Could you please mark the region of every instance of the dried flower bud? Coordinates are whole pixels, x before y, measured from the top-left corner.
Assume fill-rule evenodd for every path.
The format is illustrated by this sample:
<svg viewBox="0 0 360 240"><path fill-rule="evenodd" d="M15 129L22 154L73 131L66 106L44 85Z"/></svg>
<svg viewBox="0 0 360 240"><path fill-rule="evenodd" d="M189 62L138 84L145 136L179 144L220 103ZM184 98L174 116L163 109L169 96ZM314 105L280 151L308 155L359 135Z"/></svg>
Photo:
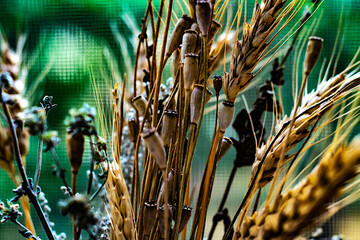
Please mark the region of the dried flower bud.
<svg viewBox="0 0 360 240"><path fill-rule="evenodd" d="M138 112L140 116L144 116L146 110L147 102L145 98L141 95L139 95L135 97L132 100L132 102L134 106Z"/></svg>
<svg viewBox="0 0 360 240"><path fill-rule="evenodd" d="M24 111L23 113L19 114L20 118L24 121L24 126L28 128L30 135L36 135L44 131L46 119L46 114L44 109L40 107L33 107L29 109Z"/></svg>
<svg viewBox="0 0 360 240"><path fill-rule="evenodd" d="M179 228L179 233L185 228L190 218L191 218L192 208L189 206L184 205L182 211L180 223Z"/></svg>
<svg viewBox="0 0 360 240"><path fill-rule="evenodd" d="M191 95L190 104L190 117L191 123L197 123L198 119L199 119L201 110L202 98L204 86L202 85L196 84ZM205 99L205 104L209 101L212 95L212 93L207 89L206 88Z"/></svg>
<svg viewBox="0 0 360 240"><path fill-rule="evenodd" d="M128 124L129 134L131 138L132 142L136 142L137 140L138 135L139 131L139 127L138 124L135 119L132 119L128 121Z"/></svg>
<svg viewBox="0 0 360 240"><path fill-rule="evenodd" d="M173 137L176 130L177 122L177 118L178 114L177 111L167 110L165 110L162 124L161 135L163 141L165 146L169 145L171 140Z"/></svg>
<svg viewBox="0 0 360 240"><path fill-rule="evenodd" d="M221 24L215 20L212 20L212 23L211 23L208 35L208 42L210 45L211 47L213 40L214 42L215 37L217 33L221 27Z"/></svg>
<svg viewBox="0 0 360 240"><path fill-rule="evenodd" d="M198 33L194 30L188 29L190 30L186 30L183 36L181 51L181 59L184 60L185 56L185 54L191 53L195 53L196 48L197 44L197 39Z"/></svg>
<svg viewBox="0 0 360 240"><path fill-rule="evenodd" d="M209 0L199 0L197 3L196 8L196 12L197 22L199 25L200 30L203 36L207 36L208 34L211 22L212 8Z"/></svg>
<svg viewBox="0 0 360 240"><path fill-rule="evenodd" d="M79 132L73 132L75 133L68 132L66 139L66 145L68 158L70 162L71 168L73 174L77 174L80 168L82 163L82 159L84 151L84 135Z"/></svg>
<svg viewBox="0 0 360 240"><path fill-rule="evenodd" d="M218 155L217 163L218 162L224 157L231 147L231 146L233 143L231 139L226 137L225 136L222 140L222 143L221 143Z"/></svg>
<svg viewBox="0 0 360 240"><path fill-rule="evenodd" d="M193 19L186 15L183 15L178 21L175 26L169 40L166 56L171 56L174 51L180 46L184 32L185 30L190 28L193 22Z"/></svg>
<svg viewBox="0 0 360 240"><path fill-rule="evenodd" d="M155 223L154 219L156 218L157 206L156 202L152 201L144 202L143 224L144 228L143 234L144 232L144 236L149 236L155 224Z"/></svg>
<svg viewBox="0 0 360 240"><path fill-rule="evenodd" d="M151 154L155 159L156 162L161 171L166 171L166 153L161 139L155 128L150 128L152 129L145 129L142 134L142 139L143 137L146 146Z"/></svg>
<svg viewBox="0 0 360 240"><path fill-rule="evenodd" d="M12 87L14 83L14 81L10 74L11 73L5 72L0 74L1 88L8 89Z"/></svg>
<svg viewBox="0 0 360 240"><path fill-rule="evenodd" d="M184 65L183 71L184 73L184 87L186 91L190 91L192 88L194 83L195 83L198 73L198 55L196 54L185 54Z"/></svg>
<svg viewBox="0 0 360 240"><path fill-rule="evenodd" d="M305 75L309 75L316 63L320 55L322 47L323 39L321 38L312 36L311 38L310 36L308 43L306 53L304 64L304 73Z"/></svg>
<svg viewBox="0 0 360 240"><path fill-rule="evenodd" d="M219 96L219 94L222 88L223 81L223 77L219 75L215 75L213 81L213 85L216 92L216 96Z"/></svg>
<svg viewBox="0 0 360 240"><path fill-rule="evenodd" d="M159 208L159 215L158 213L159 219L159 231L161 235L162 238L165 238L165 221L164 223L165 217L165 210L163 206ZM172 216L173 214L172 207L173 206L169 205L168 210L169 214L168 215L168 219L166 221L168 222L168 226L171 226Z"/></svg>
<svg viewBox="0 0 360 240"><path fill-rule="evenodd" d="M58 132L56 131L48 131L41 135L41 139L43 140L44 144L44 146L43 151L45 152L51 150L52 148L56 148L56 147L60 141L60 138L58 136Z"/></svg>
<svg viewBox="0 0 360 240"><path fill-rule="evenodd" d="M232 121L234 113L234 108L235 110L234 103L231 101L224 101L220 109L219 116L219 127L222 132L225 132L226 130L230 125Z"/></svg>

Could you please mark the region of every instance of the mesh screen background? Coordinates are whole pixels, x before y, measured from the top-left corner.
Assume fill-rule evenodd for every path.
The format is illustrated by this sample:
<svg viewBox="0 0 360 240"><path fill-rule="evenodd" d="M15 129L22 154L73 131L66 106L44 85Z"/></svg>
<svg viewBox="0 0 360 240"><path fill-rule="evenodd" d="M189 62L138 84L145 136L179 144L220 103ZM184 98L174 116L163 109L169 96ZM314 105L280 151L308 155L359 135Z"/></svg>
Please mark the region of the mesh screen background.
<svg viewBox="0 0 360 240"><path fill-rule="evenodd" d="M57 150L58 154L64 165L69 169L66 158L64 119L71 107L80 107L84 101L95 106L94 81L101 94L102 103L106 106L110 106L110 90L109 81L112 77L108 66L112 66L122 75L132 65L134 57L134 41L143 16L145 11L147 1L119 1L73 0L59 1L51 0L43 1L27 0L2 1L0 18L1 24L11 44L15 46L16 37L21 29L28 33L26 62L31 63L28 75L27 96L35 106L44 95L51 95L59 106L49 114L48 129L58 130L62 141ZM324 59L329 59L334 49L338 52L341 44L334 46L342 12L343 18L339 41L344 41L336 73L345 68L360 45L360 2L356 0L326 0L306 27L317 21L317 26L314 34L323 38L325 43L320 62ZM59 189L61 185L60 180L54 177L51 172L52 159L49 153L44 153L43 165L40 185L47 198L52 209L50 219L56 223L55 228L58 233L65 231L70 240L71 233L70 218L61 216L57 205L58 199L65 199ZM343 234L354 239L360 239L360 231L358 227L360 219L360 203L356 202L339 213L324 226L325 235ZM215 116L211 113L205 116L192 171L192 186L199 186L202 174L210 144ZM235 150L231 150L218 166L205 232L208 233L213 215L216 211L235 157ZM238 171L226 205L230 214L234 213L245 193L250 175L250 168L245 168ZM288 113L292 105L291 85L293 54L289 59L285 73L286 84L283 90L285 109ZM0 170L0 199L4 200L12 197L11 189L14 187L9 180L5 171ZM34 174L37 151L37 138L32 136L30 151L27 160L27 169L30 178ZM22 239L17 233L16 227L12 224L0 225L0 239ZM83 167L79 177L79 190L86 188L85 166L89 165L90 154L87 148L84 158ZM256 97L256 86L244 92L249 107ZM125 40L126 45L120 45L112 31L111 24L118 30ZM35 215L33 219L39 237L46 238ZM269 68L265 68L259 76L261 82L269 77ZM308 88L312 89L317 83L317 74L310 79ZM214 239L220 239L223 233L223 227L220 223ZM236 4L231 2L228 7L229 11L228 15L234 15ZM240 96L236 105L236 112L245 107ZM181 16L181 9L176 1L174 11L177 16ZM46 77L35 88L33 84L42 74ZM276 39L280 39L291 29L287 26ZM321 152L321 145L308 156L310 158ZM252 1L248 1L248 19L252 11ZM334 129L330 127L323 132L323 136L330 134ZM230 129L226 135L237 138L236 133ZM272 119L269 113L265 124L270 127ZM321 64L317 64L314 72L319 72ZM155 9L159 6L159 1L154 1ZM261 195L261 202L265 200L265 195ZM169 75L168 68L164 77ZM123 56L127 49L128 56ZM305 37L305 32L299 40Z"/></svg>

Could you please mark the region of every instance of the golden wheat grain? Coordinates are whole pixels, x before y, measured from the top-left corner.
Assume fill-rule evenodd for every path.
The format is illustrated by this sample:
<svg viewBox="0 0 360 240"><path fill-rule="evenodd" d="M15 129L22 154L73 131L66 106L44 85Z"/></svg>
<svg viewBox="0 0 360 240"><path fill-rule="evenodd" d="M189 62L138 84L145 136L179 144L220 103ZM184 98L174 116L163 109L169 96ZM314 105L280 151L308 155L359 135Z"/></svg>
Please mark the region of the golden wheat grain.
<svg viewBox="0 0 360 240"><path fill-rule="evenodd" d="M304 96L302 103L298 111L297 117L295 121L294 126L290 134L285 151L288 152L293 148L308 135L308 129L314 121L321 117L333 107L335 102L350 92L360 84L360 73L346 77L345 74L340 74L326 81L324 81L318 86L316 90ZM271 149L268 149L273 141L275 137L271 136L266 143L265 143L258 148L255 161L252 170L252 179L257 171L257 168L263 158L266 151L269 151L264 160L263 169L263 173L260 179L258 187L261 188L270 182L274 175L278 161L280 157L282 148L284 147L284 139L287 134L289 126L288 123L290 119L286 116L275 126L275 135L282 129L284 130L275 141ZM289 158L285 157L285 161Z"/></svg>
<svg viewBox="0 0 360 240"><path fill-rule="evenodd" d="M114 240L131 239L135 239L136 235L136 232L133 219L133 215L128 193L125 181L122 175L121 168L118 163L115 161L110 164L109 174L106 187L109 200L110 211L111 229L111 239Z"/></svg>
<svg viewBox="0 0 360 240"><path fill-rule="evenodd" d="M227 100L234 101L239 92L246 88L252 79L253 77L252 71L259 61L261 56L267 47L268 46L267 41L276 28L281 18L277 17L279 13L286 1L280 0L263 0L261 4L256 4L254 10L250 24L245 23L243 27L243 33L241 41L236 41L234 47L233 54L230 63L230 68L229 73L225 73L223 87Z"/></svg>
<svg viewBox="0 0 360 240"><path fill-rule="evenodd" d="M279 240L292 239L301 234L304 229L314 223L317 218L326 211L328 204L342 193L342 191L348 182L358 175L358 170L360 163L360 150L358 147L360 143L360 138L356 138L349 146L344 146L337 149L331 148L325 153L320 162L314 170L296 186L289 191L283 194L266 209L262 209L259 213L255 213L251 218L246 218L240 229L237 229L233 239L268 239Z"/></svg>

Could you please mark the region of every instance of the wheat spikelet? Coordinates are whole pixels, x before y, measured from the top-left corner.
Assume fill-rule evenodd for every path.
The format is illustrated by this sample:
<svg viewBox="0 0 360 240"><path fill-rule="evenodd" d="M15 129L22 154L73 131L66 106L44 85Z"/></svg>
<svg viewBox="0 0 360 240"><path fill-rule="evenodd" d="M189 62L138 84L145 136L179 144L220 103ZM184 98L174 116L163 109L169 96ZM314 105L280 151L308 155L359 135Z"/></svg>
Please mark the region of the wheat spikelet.
<svg viewBox="0 0 360 240"><path fill-rule="evenodd" d="M282 0L263 0L261 4L256 4L254 10L250 24L245 23L243 27L243 33L241 41L235 42L233 53L230 63L230 68L229 73L225 73L223 85L224 93L229 101L234 101L239 92L241 91L249 84L253 77L252 72L256 65L259 61L261 56L267 47L268 46L267 41L278 25L281 18L277 16L286 2Z"/></svg>
<svg viewBox="0 0 360 240"><path fill-rule="evenodd" d="M308 135L308 129L312 123L321 117L333 107L335 102L350 92L360 84L360 72L354 75L346 77L345 74L340 74L326 81L324 81L318 86L317 90L305 95L300 106L295 123L288 140L285 152L288 152L295 147L297 143L303 140ZM261 188L271 181L275 172L277 164L279 160L284 143L285 136L286 136L289 129L289 118L285 116L275 127L275 133L278 133L282 128L283 130L279 137L275 141L271 149L268 149L275 138L274 135L270 137L267 142L260 147L257 152L255 161L252 168L252 175L251 179L254 177L258 166L263 158L266 151L269 151L264 160L263 169L263 173L260 179L258 187ZM289 157L285 156L285 162Z"/></svg>
<svg viewBox="0 0 360 240"><path fill-rule="evenodd" d="M111 231L111 240L135 239L136 233L133 219L133 215L126 184L124 179L122 175L121 169L119 165L115 160L110 165L109 174L107 182L107 190L109 201L110 209Z"/></svg>
<svg viewBox="0 0 360 240"><path fill-rule="evenodd" d="M356 138L349 146L343 146L335 150L331 148L326 152L317 166L307 177L291 190L283 194L266 209L262 209L259 213L255 213L251 218L246 218L240 229L237 229L234 239L274 239L272 240L292 239L299 235L302 231L315 222L315 220L327 210L327 206L331 201L340 196L346 184L355 177L357 176L360 163L360 151L359 147L360 142L360 138Z"/></svg>

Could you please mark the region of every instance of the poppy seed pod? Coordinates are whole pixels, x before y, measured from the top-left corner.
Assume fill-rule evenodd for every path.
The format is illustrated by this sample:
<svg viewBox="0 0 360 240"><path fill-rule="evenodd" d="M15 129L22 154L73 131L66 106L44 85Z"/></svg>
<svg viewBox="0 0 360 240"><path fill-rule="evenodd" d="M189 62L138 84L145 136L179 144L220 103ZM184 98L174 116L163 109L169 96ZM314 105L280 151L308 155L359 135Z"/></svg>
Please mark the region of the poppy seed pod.
<svg viewBox="0 0 360 240"><path fill-rule="evenodd" d="M228 127L229 127L232 121L234 113L234 103L231 101L223 101L222 105L219 112L219 127L221 131L221 132L225 132Z"/></svg>
<svg viewBox="0 0 360 240"><path fill-rule="evenodd" d="M188 206L184 205L182 211L180 223L179 228L179 233L185 228L190 218L191 218L192 208Z"/></svg>
<svg viewBox="0 0 360 240"><path fill-rule="evenodd" d="M183 36L181 51L181 59L184 60L185 56L185 54L191 53L195 53L197 43L197 39L198 33L194 30L188 29L190 30L186 30Z"/></svg>
<svg viewBox="0 0 360 240"><path fill-rule="evenodd" d="M222 143L221 143L218 155L217 162L219 162L224 157L231 147L231 146L233 143L231 139L226 137L225 136L222 140Z"/></svg>
<svg viewBox="0 0 360 240"><path fill-rule="evenodd" d="M162 123L161 135L164 145L165 146L169 145L173 137L176 130L177 122L177 118L178 114L177 111L169 110L165 110L164 113L164 115Z"/></svg>
<svg viewBox="0 0 360 240"><path fill-rule="evenodd" d="M191 95L190 104L190 117L191 123L197 123L198 120L200 116L203 93L204 86L202 85L196 84ZM212 95L212 93L207 89L206 88L205 99L205 104L209 101Z"/></svg>
<svg viewBox="0 0 360 240"><path fill-rule="evenodd" d="M215 75L213 81L213 85L216 92L216 96L219 96L219 94L222 88L223 81L223 77L219 75Z"/></svg>
<svg viewBox="0 0 360 240"><path fill-rule="evenodd" d="M79 132L74 133L72 132L68 132L66 138L66 145L68 158L70 162L72 174L77 174L81 166L84 150L84 135Z"/></svg>
<svg viewBox="0 0 360 240"><path fill-rule="evenodd" d="M135 97L132 100L132 102L134 106L139 113L140 116L144 116L146 110L147 102L145 98L141 95L139 95Z"/></svg>
<svg viewBox="0 0 360 240"><path fill-rule="evenodd" d="M162 171L166 171L166 154L165 149L163 145L163 143L160 137L155 128L150 128L152 129L145 129L142 133L142 137L144 140L145 144L148 149L150 153L155 159L156 162L161 170Z"/></svg>
<svg viewBox="0 0 360 240"><path fill-rule="evenodd" d="M139 131L139 127L138 124L135 119L130 119L128 122L128 126L129 134L131 138L132 142L136 142L138 135Z"/></svg>
<svg viewBox="0 0 360 240"><path fill-rule="evenodd" d="M156 202L152 201L144 202L143 224L144 228L144 236L149 236L154 226L156 221L153 220L156 218L157 206Z"/></svg>
<svg viewBox="0 0 360 240"><path fill-rule="evenodd" d="M186 91L190 91L192 89L193 85L194 84L198 74L198 56L197 54L187 53L189 54L185 54L184 65L183 69L184 75L184 87Z"/></svg>
<svg viewBox="0 0 360 240"><path fill-rule="evenodd" d="M208 34L208 42L211 47L212 43L214 40L217 33L221 27L221 24L215 20L212 20Z"/></svg>
<svg viewBox="0 0 360 240"><path fill-rule="evenodd" d="M212 8L209 0L199 0L197 3L196 8L196 12L197 22L199 25L200 30L202 35L207 37L211 23Z"/></svg>
<svg viewBox="0 0 360 240"><path fill-rule="evenodd" d="M175 26L169 40L168 46L166 54L167 56L171 56L174 51L179 47L182 41L182 38L185 30L190 28L193 22L193 19L186 15L183 15L178 21Z"/></svg>
<svg viewBox="0 0 360 240"><path fill-rule="evenodd" d="M322 47L323 39L321 38L312 36L311 38L310 36L308 43L306 53L304 64L304 74L308 76L312 70L316 63L320 55Z"/></svg>

